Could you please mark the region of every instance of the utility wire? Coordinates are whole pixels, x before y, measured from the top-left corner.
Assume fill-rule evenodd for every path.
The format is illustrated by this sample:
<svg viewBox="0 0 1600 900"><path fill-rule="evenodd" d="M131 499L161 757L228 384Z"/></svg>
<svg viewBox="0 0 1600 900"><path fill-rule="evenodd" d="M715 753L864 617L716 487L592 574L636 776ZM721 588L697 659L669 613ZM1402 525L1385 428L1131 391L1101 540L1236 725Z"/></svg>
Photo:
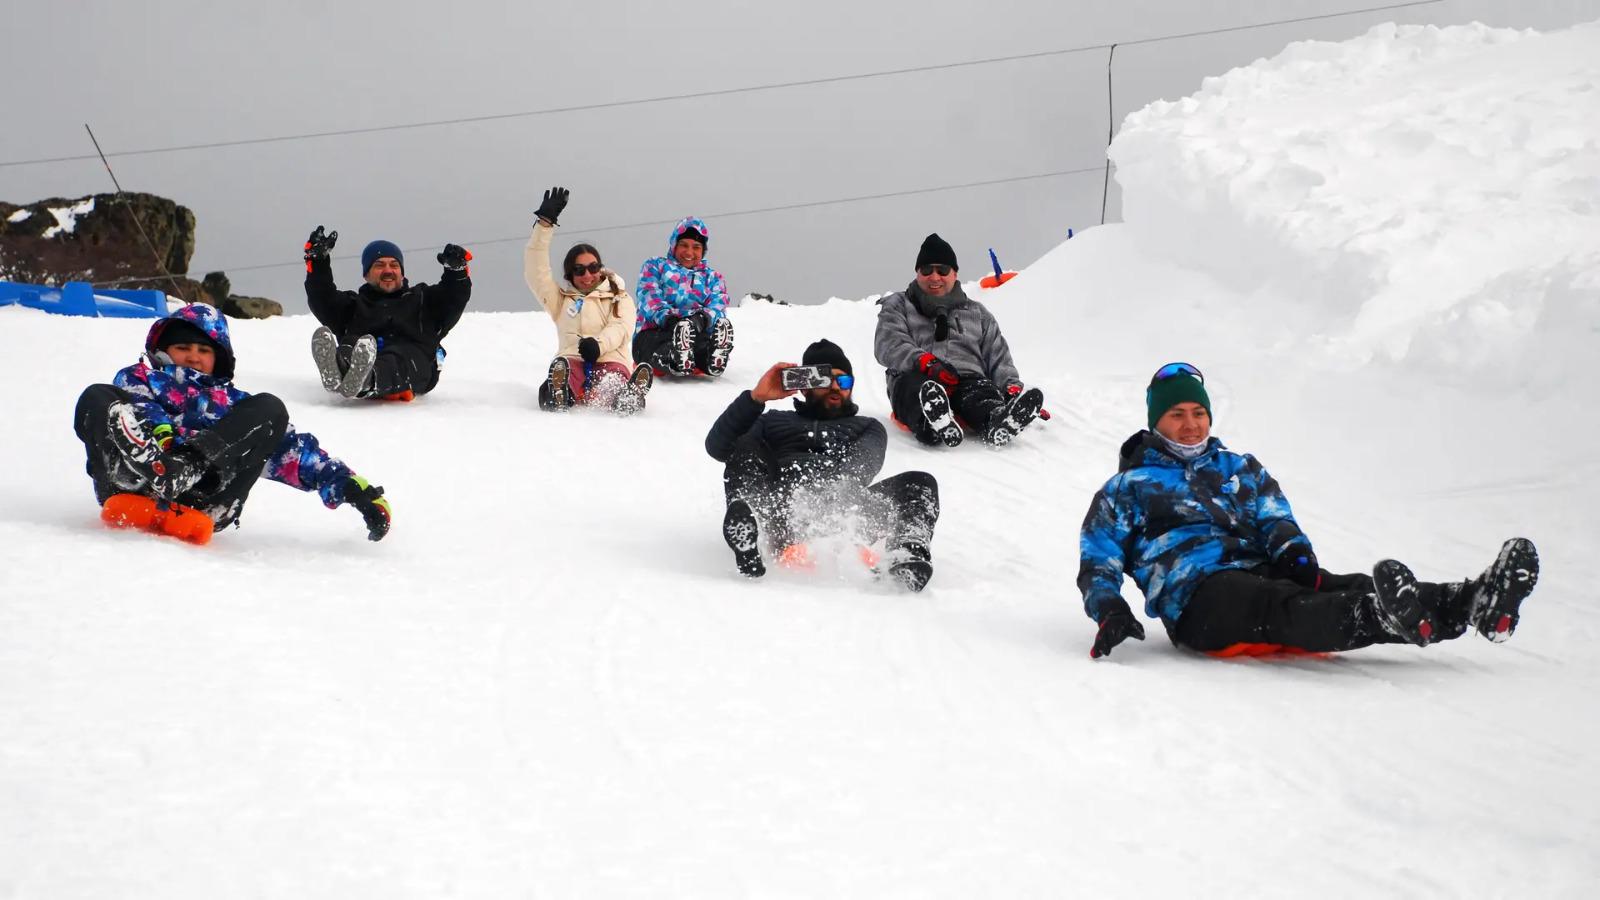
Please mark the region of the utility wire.
<svg viewBox="0 0 1600 900"><path fill-rule="evenodd" d="M771 206L706 214L701 218L720 219L756 215L949 191L1100 172L1100 166L1096 166L921 188ZM562 229L564 235L590 234L675 224L681 219L674 218L620 224ZM232 273L304 265L300 259L290 261L226 267L220 270ZM463 242L469 248L516 242L527 242L527 233L521 235ZM404 253L423 253L436 247L403 248ZM336 259L358 259L360 254L348 254L332 257ZM111 286L111 282L95 284L100 287Z"/></svg>
<svg viewBox="0 0 1600 900"><path fill-rule="evenodd" d="M1128 46L1214 35L1288 24L1437 4L1444 0L1414 0L1353 10L1202 30L1131 40L912 67L685 93L476 116L190 144L110 152L106 156L137 156L296 141L488 122L593 110L600 110L804 87L1052 57L1106 49L1117 45ZM96 159L94 154L80 154L0 162L0 168Z"/></svg>
<svg viewBox="0 0 1600 900"><path fill-rule="evenodd" d="M172 285L177 295L186 300L183 290L169 270L138 216L127 201L126 195L108 161L101 150L97 138L88 123L83 124L116 190L118 203L129 212L129 215L154 258L160 271Z"/></svg>

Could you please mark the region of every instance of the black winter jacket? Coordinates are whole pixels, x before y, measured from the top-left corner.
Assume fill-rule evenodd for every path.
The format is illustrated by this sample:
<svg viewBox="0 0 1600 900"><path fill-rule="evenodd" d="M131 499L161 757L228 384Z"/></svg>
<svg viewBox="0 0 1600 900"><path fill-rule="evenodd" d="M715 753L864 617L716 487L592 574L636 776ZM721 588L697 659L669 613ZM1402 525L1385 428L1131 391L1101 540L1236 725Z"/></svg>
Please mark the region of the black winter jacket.
<svg viewBox="0 0 1600 900"><path fill-rule="evenodd" d="M383 344L401 341L427 348L431 353L459 320L470 298L472 280L464 273L444 272L437 285L403 283L402 290L386 295L366 283L357 291L340 291L334 284L329 261L325 258L313 260L304 282L310 310L322 324L334 331L342 344L349 344L364 334L371 334Z"/></svg>
<svg viewBox="0 0 1600 900"><path fill-rule="evenodd" d="M794 475L849 479L867 485L879 474L885 460L887 433L878 419L858 415L852 403L846 416L820 419L808 405L797 400L793 411L767 410L746 390L733 400L712 426L704 442L709 456L726 463L740 446L752 441L782 477Z"/></svg>

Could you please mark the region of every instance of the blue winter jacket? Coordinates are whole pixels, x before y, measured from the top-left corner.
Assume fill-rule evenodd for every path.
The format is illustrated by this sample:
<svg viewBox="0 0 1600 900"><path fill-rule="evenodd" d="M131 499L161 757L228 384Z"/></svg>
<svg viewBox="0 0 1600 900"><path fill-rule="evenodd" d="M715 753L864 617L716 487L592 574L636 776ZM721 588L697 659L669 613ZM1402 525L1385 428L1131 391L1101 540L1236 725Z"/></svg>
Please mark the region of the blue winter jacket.
<svg viewBox="0 0 1600 900"><path fill-rule="evenodd" d="M638 310L636 332L664 327L668 318L685 318L702 311L710 312L713 321L724 317L728 299L724 276L708 265L703 258L694 269L688 269L679 264L671 253L683 233L691 227L709 239L709 233L704 222L698 218L690 217L681 220L671 233L667 255L647 260L642 266L635 292Z"/></svg>
<svg viewBox="0 0 1600 900"><path fill-rule="evenodd" d="M1278 558L1294 542L1310 547L1276 481L1252 455L1229 452L1217 438L1211 438L1203 455L1186 462L1170 454L1160 436L1141 430L1122 445L1119 471L1094 496L1080 533L1080 569L1077 581L1087 614L1098 622L1120 596L1124 573L1131 574L1146 599L1145 612L1173 627L1199 583L1215 571L1258 567Z"/></svg>
<svg viewBox="0 0 1600 900"><path fill-rule="evenodd" d="M226 321L214 307L199 303L186 305L153 324L146 338L145 361L118 371L112 384L128 393L152 426L170 423L178 443L214 425L248 394L232 386L235 360ZM324 504L331 508L343 503L345 480L353 474L344 463L323 451L314 435L294 430L292 424L264 467L264 477L306 491L317 491ZM169 321L184 320L202 329L217 346L217 359L211 375L173 364L168 355L156 349L158 339Z"/></svg>

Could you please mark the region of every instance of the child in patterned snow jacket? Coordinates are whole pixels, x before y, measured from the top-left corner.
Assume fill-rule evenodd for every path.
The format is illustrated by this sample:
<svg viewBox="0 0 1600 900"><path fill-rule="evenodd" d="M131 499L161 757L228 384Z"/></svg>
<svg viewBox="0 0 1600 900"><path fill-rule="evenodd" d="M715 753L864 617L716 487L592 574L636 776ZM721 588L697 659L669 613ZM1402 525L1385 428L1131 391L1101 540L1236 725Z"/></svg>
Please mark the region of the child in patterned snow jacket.
<svg viewBox="0 0 1600 900"><path fill-rule="evenodd" d="M1139 431L1122 445L1119 471L1095 494L1081 529L1079 585L1086 613L1100 625L1090 657L1104 656L1127 637L1143 640L1143 629L1120 593L1126 572L1146 597L1145 614L1160 618L1175 644L1219 656L1285 651L1336 652L1381 643L1424 644L1459 637L1471 627L1493 642L1507 639L1517 624L1520 606L1537 582L1538 556L1532 543L1519 537L1506 542L1495 562L1477 578L1455 583L1419 583L1408 568L1395 560L1381 560L1370 574L1335 575L1320 568L1310 542L1297 523L1278 483L1253 456L1231 452L1209 433L1213 417L1200 370L1186 363L1173 363L1158 369L1147 391L1148 431Z"/></svg>
<svg viewBox="0 0 1600 900"><path fill-rule="evenodd" d="M251 488L260 475L304 491L315 491L329 509L349 502L363 514L371 540L380 540L390 528L390 508L381 488L370 484L320 448L315 436L294 430L282 401L270 394L249 394L233 386L235 359L226 321L215 308L192 303L155 322L147 334L143 361L118 371L111 384L93 384L82 392L75 411L75 429L87 452L86 470L92 478L97 501L103 504L116 494L135 494L205 512L217 532L237 521Z"/></svg>
<svg viewBox="0 0 1600 900"><path fill-rule="evenodd" d="M629 349L636 321L636 305L621 276L603 267L598 249L588 243L573 244L562 262L566 287L556 284L550 264L550 246L559 215L567 204L571 192L559 186L545 192L524 256L524 273L527 286L555 322L558 343L557 354L550 364L548 378L539 388L540 409L563 412L576 404L600 407L624 416L642 411L654 378L649 365L635 365Z"/></svg>
<svg viewBox="0 0 1600 900"><path fill-rule="evenodd" d="M710 233L702 219L691 217L681 220L671 233L668 255L647 260L642 267L637 285L639 319L633 346L633 358L654 367L659 372L681 375L704 374L719 377L726 368L733 346L733 324L726 318L727 292L723 276L703 260Z"/></svg>

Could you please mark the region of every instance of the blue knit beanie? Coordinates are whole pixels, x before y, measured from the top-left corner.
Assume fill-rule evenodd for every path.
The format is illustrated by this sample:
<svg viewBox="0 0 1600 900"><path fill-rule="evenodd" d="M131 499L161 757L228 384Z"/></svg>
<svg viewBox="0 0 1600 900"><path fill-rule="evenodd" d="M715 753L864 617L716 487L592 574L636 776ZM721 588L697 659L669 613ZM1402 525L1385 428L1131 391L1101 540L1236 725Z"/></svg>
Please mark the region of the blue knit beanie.
<svg viewBox="0 0 1600 900"><path fill-rule="evenodd" d="M372 265L379 259L383 257L392 257L399 263L403 273L404 269L404 260L402 250L395 244L386 240L375 240L365 246L361 256L363 278L369 272Z"/></svg>

